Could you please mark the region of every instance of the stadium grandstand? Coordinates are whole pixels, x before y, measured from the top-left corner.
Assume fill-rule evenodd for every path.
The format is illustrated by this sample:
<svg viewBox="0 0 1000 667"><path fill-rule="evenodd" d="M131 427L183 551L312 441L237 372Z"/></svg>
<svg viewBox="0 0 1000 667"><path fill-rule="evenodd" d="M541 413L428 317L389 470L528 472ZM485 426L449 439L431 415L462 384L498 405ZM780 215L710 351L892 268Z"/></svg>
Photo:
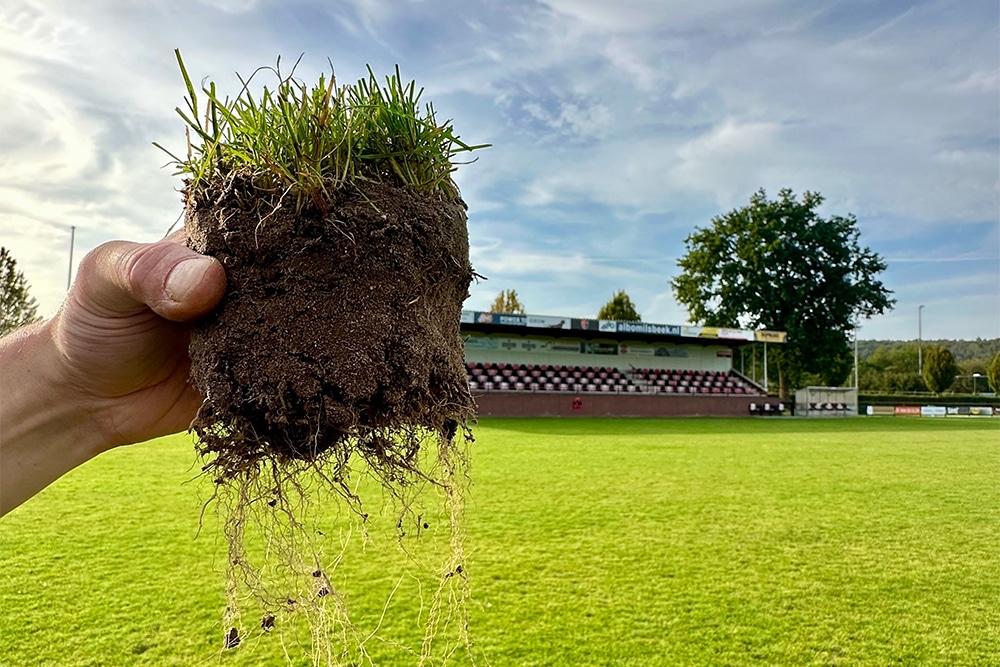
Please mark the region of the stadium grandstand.
<svg viewBox="0 0 1000 667"><path fill-rule="evenodd" d="M562 317L462 311L461 329L465 343L465 362L470 386L482 416L603 415L630 416L782 414L786 406L768 397L762 387L733 369L734 350L751 342L783 343L785 333L711 327L689 326Z"/></svg>

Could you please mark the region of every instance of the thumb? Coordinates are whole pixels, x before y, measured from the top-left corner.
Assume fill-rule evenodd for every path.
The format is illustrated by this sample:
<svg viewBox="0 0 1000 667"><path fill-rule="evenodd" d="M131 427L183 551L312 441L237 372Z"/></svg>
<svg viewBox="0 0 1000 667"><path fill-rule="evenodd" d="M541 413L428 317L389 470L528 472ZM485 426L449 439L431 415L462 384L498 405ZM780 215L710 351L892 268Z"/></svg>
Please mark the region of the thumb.
<svg viewBox="0 0 1000 667"><path fill-rule="evenodd" d="M76 283L72 289L77 300L89 306L100 314L113 317L133 314L148 307L160 316L173 321L187 321L205 314L219 303L225 290L226 278L221 264L213 258L199 254L174 241L167 240L149 244L115 241L103 244L85 257L81 264Z"/></svg>

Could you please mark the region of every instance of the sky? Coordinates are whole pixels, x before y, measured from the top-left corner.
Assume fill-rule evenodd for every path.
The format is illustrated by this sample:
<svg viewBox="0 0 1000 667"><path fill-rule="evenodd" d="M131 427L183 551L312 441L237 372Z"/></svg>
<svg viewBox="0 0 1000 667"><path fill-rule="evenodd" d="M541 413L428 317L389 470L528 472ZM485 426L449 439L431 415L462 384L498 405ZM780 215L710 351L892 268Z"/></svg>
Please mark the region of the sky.
<svg viewBox="0 0 1000 667"><path fill-rule="evenodd" d="M66 291L72 226L76 226L73 264L98 244L119 238L150 242L162 237L182 216L180 181L153 142L184 152L183 122L174 112L185 92L172 50L180 48L193 79L213 79L224 93L238 93L236 74L303 56L297 73L307 82L333 66L341 83L363 77L367 63L381 76L398 65L466 142L494 144L455 173L469 212L471 260L485 280L473 285L466 309L485 310L501 290L515 289L528 313L592 318L619 288L628 292L646 322L689 324L670 287L689 233L747 202L760 187L774 197L781 188L823 193L823 216L855 214L863 243L887 260L882 280L897 300L894 310L861 323L862 339L917 339L967 339L1000 337L1000 12L997 0L846 0L824 3L777 0L422 0L86 0L2 0L0 15L0 244L10 249L45 314L54 313Z"/></svg>

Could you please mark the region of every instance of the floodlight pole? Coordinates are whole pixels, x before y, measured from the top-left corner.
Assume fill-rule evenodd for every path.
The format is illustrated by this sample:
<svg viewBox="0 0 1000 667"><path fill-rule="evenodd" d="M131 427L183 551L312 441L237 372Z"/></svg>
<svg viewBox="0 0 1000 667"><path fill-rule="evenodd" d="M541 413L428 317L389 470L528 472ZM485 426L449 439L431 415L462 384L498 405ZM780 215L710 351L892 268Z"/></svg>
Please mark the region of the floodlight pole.
<svg viewBox="0 0 1000 667"><path fill-rule="evenodd" d="M918 310L918 375L922 378L922 311L925 306L923 305L919 305Z"/></svg>
<svg viewBox="0 0 1000 667"><path fill-rule="evenodd" d="M67 282L67 291L70 289L72 280L73 266L73 259L75 240L75 226L71 226L71 239L69 256L69 260Z"/></svg>

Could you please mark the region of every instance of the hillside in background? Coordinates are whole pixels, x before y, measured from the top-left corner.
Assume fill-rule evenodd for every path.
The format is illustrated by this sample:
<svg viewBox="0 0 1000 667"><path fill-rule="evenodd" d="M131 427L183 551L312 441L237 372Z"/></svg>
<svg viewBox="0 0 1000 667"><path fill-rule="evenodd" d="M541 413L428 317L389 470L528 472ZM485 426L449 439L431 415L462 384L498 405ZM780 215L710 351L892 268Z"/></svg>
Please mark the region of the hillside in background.
<svg viewBox="0 0 1000 667"><path fill-rule="evenodd" d="M1000 338L990 339L979 339L973 340L923 340L922 345L925 349L932 346L940 345L949 348L958 362L977 360L989 360L1000 351ZM912 346L916 348L918 341L914 339L905 341L891 340L858 340L858 355L860 359L867 359L880 347L890 350Z"/></svg>

